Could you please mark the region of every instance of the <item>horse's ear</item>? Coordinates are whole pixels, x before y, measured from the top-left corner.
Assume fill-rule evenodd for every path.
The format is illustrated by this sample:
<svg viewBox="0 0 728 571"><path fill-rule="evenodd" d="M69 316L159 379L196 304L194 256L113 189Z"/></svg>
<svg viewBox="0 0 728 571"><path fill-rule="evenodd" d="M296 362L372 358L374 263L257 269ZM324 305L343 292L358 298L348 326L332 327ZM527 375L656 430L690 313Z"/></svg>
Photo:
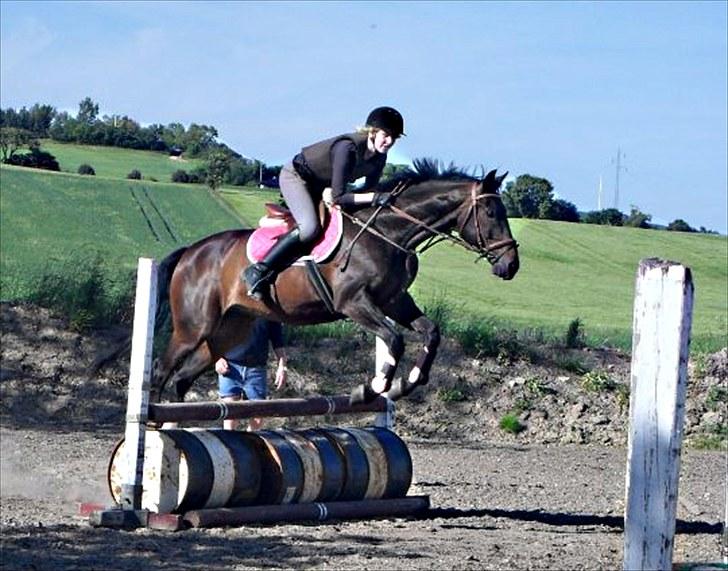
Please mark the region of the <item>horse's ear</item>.
<svg viewBox="0 0 728 571"><path fill-rule="evenodd" d="M495 179L496 169L494 169L489 172L488 173L483 180L483 184L484 186L488 186L494 183Z"/></svg>
<svg viewBox="0 0 728 571"><path fill-rule="evenodd" d="M501 188L500 187L505 179L509 173L507 170L504 174L498 177L496 177L497 188Z"/></svg>

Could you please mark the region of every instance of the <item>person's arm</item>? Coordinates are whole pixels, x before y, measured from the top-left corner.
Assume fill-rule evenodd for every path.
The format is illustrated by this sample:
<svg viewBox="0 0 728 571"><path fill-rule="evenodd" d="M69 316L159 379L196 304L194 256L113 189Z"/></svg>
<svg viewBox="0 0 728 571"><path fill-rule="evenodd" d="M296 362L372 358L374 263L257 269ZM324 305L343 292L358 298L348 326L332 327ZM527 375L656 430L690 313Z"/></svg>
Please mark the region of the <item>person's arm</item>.
<svg viewBox="0 0 728 571"><path fill-rule="evenodd" d="M332 190L332 199L335 204L340 204L339 200L347 195L347 185L356 164L356 148L354 142L348 139L342 139L332 146L331 150L332 172L331 188Z"/></svg>
<svg viewBox="0 0 728 571"><path fill-rule="evenodd" d="M364 185L358 192L344 192L337 195L336 191L333 186L333 179L332 182L332 191L331 196L333 203L343 207L356 207L383 206L391 203L391 197L389 193L367 192L366 191L376 186L380 179L387 158L383 155L378 169L366 177ZM353 164L348 172L350 174L353 169ZM351 156L355 161L355 152ZM334 148L338 147L340 143L337 143Z"/></svg>
<svg viewBox="0 0 728 571"><path fill-rule="evenodd" d="M278 390L283 387L287 379L287 355L284 347L282 327L280 323L271 321L269 323L269 338L274 352L278 360L275 381L275 389Z"/></svg>

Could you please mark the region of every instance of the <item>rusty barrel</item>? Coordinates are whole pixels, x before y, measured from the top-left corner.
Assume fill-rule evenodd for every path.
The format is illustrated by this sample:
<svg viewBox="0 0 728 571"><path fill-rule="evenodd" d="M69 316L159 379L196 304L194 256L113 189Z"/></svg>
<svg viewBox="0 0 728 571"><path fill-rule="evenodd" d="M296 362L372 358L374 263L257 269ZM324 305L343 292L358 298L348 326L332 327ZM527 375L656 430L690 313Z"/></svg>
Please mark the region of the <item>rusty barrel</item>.
<svg viewBox="0 0 728 571"><path fill-rule="evenodd" d="M326 428L300 430L265 430L254 432L198 429L149 431L146 436L142 501L143 508L160 513L181 513L189 510L248 506L398 498L406 495L412 481L412 461L406 445L395 433L383 428ZM122 481L127 465L125 445L123 441L116 446L108 470L109 486L113 498L118 503L121 497Z"/></svg>
<svg viewBox="0 0 728 571"><path fill-rule="evenodd" d="M142 507L156 513L180 513L190 509L242 506L253 505L260 495L262 476L260 456L256 448L257 441L249 433L223 430L173 430L148 431L145 440ZM127 462L126 442L122 439L114 449L108 470L108 483L113 500L119 504Z"/></svg>

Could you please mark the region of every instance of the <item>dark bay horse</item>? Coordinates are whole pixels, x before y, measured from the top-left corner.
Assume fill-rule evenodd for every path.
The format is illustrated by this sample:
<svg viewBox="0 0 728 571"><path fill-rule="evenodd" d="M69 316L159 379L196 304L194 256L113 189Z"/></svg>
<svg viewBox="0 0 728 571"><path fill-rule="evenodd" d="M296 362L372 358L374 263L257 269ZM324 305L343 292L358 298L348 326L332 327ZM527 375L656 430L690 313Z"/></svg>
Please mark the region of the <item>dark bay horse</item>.
<svg viewBox="0 0 728 571"><path fill-rule="evenodd" d="M498 190L505 176L491 171L482 180L453 167L443 170L435 160L417 160L414 168L380 185L379 191L396 191L396 200L392 206L364 209L344 219L343 240L331 259L318 267L332 293L333 311L322 301L303 266L292 266L281 273L273 285L270 298L260 302L249 297L239 275L247 265L246 244L252 229L223 231L176 251L160 262L159 278L160 304L168 301L171 312L172 334L165 353L155 361L151 398L159 400L167 383L174 384L176 400L182 400L196 378L230 349L244 341L256 316L291 324L314 324L349 318L385 341L390 355L372 381L355 388L351 395L352 402L368 401L385 392L393 401L411 392L416 386L426 384L440 339L438 326L424 315L407 291L417 275L418 263L415 248L430 238L448 238L490 260L493 274L505 280L513 278L519 267L517 245L511 234L504 206ZM404 351L403 335L392 322L421 334L424 344L408 377L393 383L396 367Z"/></svg>

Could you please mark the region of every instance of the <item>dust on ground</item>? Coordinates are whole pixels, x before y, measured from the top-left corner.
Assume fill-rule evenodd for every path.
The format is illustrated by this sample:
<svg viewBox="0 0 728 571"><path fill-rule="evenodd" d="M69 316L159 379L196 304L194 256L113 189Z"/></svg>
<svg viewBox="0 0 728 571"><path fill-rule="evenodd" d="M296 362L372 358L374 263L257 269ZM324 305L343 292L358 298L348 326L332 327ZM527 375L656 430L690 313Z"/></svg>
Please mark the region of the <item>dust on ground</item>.
<svg viewBox="0 0 728 571"><path fill-rule="evenodd" d="M128 331L119 326L83 334L72 331L67 322L40 308L2 303L2 359L0 373L0 557L3 569L245 569L269 567L355 569L589 569L620 568L622 559L626 426L628 412L629 356L607 350L582 350L573 356L590 367L592 376L567 371L553 364L467 357L451 340L443 343L428 386L397 405L396 432L406 440L413 458L414 482L409 494L430 496L432 508L422 516L407 518L200 530L172 533L149 530L121 531L93 528L76 515L78 501L111 502L105 483L110 453L123 433L129 355L113 360L93 375L89 365L118 346ZM724 350L690 365L674 561L719 561L726 480L724 453L695 447L724 428L728 351ZM345 393L374 370L373 346L368 336L341 340L321 340L291 347L291 374L288 387L275 397ZM190 399L215 399L215 377L209 374L198 381ZM504 414L514 415L522 429L512 435L499 428ZM338 418L286 420L286 426L299 427L321 420L331 425ZM368 418L340 419L351 425L366 423ZM409 349L401 374L412 364ZM284 420L272 419L269 426L281 426ZM407 346L416 348L417 340L411 337Z"/></svg>

